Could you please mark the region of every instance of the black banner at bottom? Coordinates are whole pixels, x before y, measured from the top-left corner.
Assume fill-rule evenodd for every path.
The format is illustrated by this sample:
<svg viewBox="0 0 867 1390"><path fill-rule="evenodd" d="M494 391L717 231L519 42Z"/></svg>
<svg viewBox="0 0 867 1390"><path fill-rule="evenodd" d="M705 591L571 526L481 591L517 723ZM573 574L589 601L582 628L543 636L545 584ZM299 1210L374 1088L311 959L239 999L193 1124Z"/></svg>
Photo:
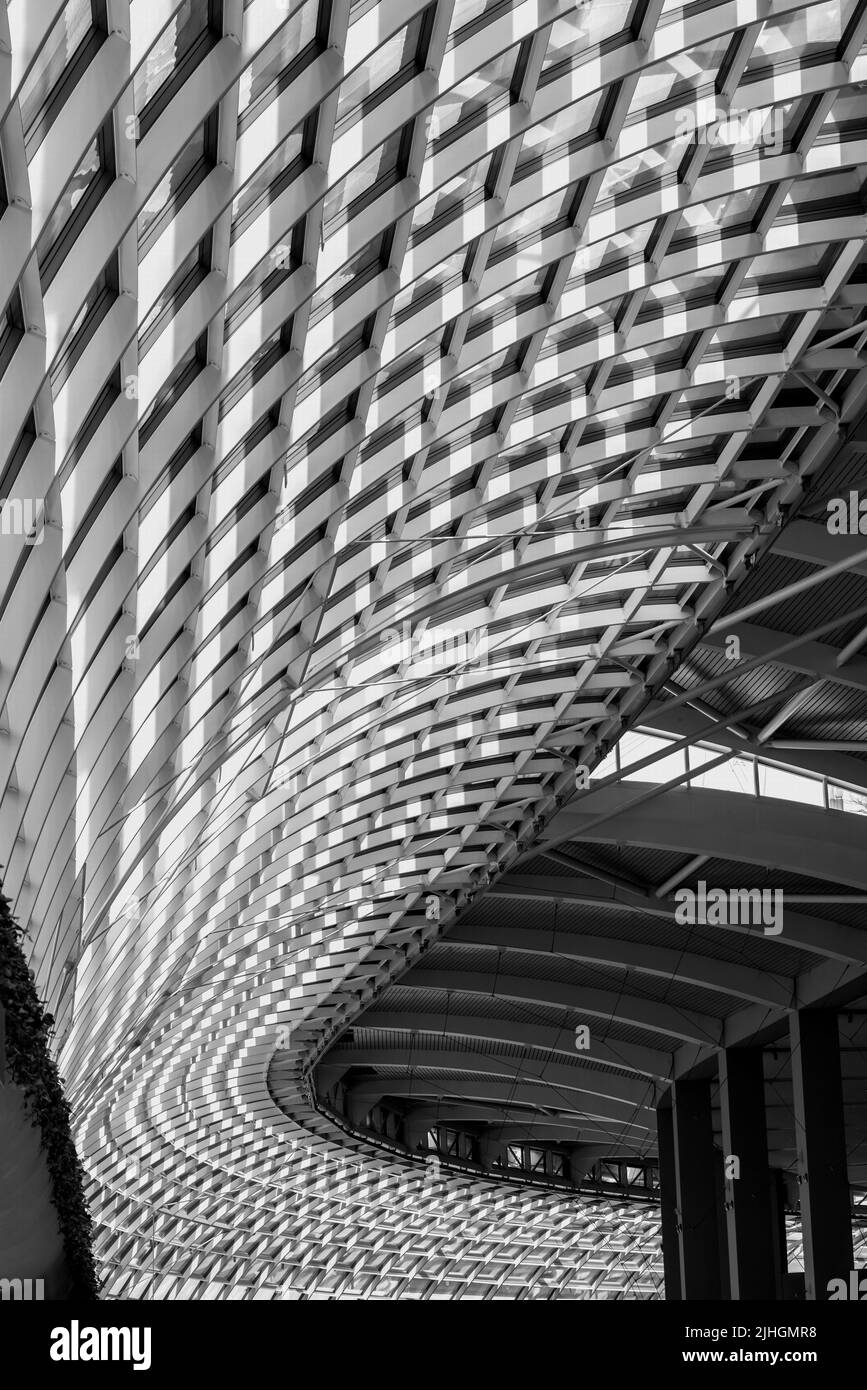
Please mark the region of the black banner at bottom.
<svg viewBox="0 0 867 1390"><path fill-rule="evenodd" d="M172 1381L186 1372L222 1384L238 1377L294 1374L299 1367L367 1376L371 1351L400 1350L405 1338L412 1337L413 1361L442 1352L459 1358L462 1374L468 1358L489 1372L498 1365L515 1374L514 1352L537 1359L550 1356L545 1374L580 1350L581 1378L593 1371L701 1375L705 1368L765 1367L770 1373L795 1366L823 1375L859 1365L867 1328L867 1299L819 1303L698 1303L556 1300L560 1307L531 1310L523 1300L507 1299L446 1310L444 1300L435 1311L430 1303L320 1300L329 1307L300 1307L298 1302L109 1302L86 1305L0 1302L0 1336L6 1358L51 1384L132 1375L135 1383Z"/></svg>

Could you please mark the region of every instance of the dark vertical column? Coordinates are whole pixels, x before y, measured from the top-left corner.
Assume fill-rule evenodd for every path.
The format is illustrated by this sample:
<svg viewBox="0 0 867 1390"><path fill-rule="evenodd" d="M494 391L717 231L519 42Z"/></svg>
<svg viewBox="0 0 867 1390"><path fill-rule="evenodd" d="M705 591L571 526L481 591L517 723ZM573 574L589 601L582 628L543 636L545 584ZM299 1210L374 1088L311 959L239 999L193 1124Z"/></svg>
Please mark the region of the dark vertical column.
<svg viewBox="0 0 867 1390"><path fill-rule="evenodd" d="M786 1189L784 1175L780 1169L769 1169L772 1207L772 1240L775 1282L775 1299L782 1300L788 1297L788 1258L785 1217L786 1201Z"/></svg>
<svg viewBox="0 0 867 1390"><path fill-rule="evenodd" d="M713 1138L710 1081L690 1080L676 1082L673 1091L673 1119L682 1296L684 1300L720 1300L721 1294L717 1217L715 1152Z"/></svg>
<svg viewBox="0 0 867 1390"><path fill-rule="evenodd" d="M731 1297L737 1300L772 1300L780 1296L775 1276L774 1235L775 1214L769 1173L762 1050L758 1048L729 1049L720 1053L720 1095L723 1141L723 1159L728 1171L725 1179L728 1257Z"/></svg>
<svg viewBox="0 0 867 1390"><path fill-rule="evenodd" d="M853 1252L838 1023L835 1010L799 1010L790 1017L796 1148L804 1248L806 1299L826 1301L830 1279L846 1279L853 1266Z"/></svg>
<svg viewBox="0 0 867 1390"><path fill-rule="evenodd" d="M667 1301L678 1301L682 1299L679 1242L676 1211L677 1197L674 1146L673 1113L670 1105L666 1106L657 1107L657 1135L664 1278L665 1284L665 1297Z"/></svg>
<svg viewBox="0 0 867 1390"><path fill-rule="evenodd" d="M714 1154L715 1196L716 1204L718 1253L719 1257L720 1298L725 1301L732 1300L732 1289L729 1266L727 1222L727 1192L724 1154L715 1147Z"/></svg>

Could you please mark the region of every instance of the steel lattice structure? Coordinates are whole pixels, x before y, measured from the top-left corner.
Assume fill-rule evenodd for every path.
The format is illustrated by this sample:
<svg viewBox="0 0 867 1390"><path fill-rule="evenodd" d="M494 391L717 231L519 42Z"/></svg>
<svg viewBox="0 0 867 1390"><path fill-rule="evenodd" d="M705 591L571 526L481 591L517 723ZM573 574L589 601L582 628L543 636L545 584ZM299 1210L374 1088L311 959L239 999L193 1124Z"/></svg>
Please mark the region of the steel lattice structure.
<svg viewBox="0 0 867 1390"><path fill-rule="evenodd" d="M524 1296L655 1297L661 1284L655 1209L444 1176L440 1186L369 1144L352 1149L384 1185L375 1197L328 1179L346 1151L340 1131L311 1105L308 1071L344 1025L535 839L576 789L576 765L594 769L698 641L867 405L867 205L867 4L750 0L688 5L642 0L11 0L0 6L0 291L0 437L4 532L0 546L0 863L42 993L52 1005L113 1292L176 1296ZM474 1195L478 1236L463 1235L462 1203Z"/></svg>

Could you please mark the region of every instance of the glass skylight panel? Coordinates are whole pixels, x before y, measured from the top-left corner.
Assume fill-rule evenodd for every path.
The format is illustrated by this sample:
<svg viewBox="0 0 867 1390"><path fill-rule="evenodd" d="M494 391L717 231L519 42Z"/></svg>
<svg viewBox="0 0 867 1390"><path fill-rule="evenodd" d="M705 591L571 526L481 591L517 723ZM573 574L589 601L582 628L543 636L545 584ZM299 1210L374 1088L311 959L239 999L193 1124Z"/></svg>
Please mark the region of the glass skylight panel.
<svg viewBox="0 0 867 1390"><path fill-rule="evenodd" d="M516 250L518 257L518 277L522 278L543 263L543 240L537 236L531 243L529 237L544 228L548 235L565 216L574 198L574 189L565 188L535 202L524 210L501 223L498 228L494 248L491 254L491 262L495 263L511 252Z"/></svg>
<svg viewBox="0 0 867 1390"><path fill-rule="evenodd" d="M771 343L779 344L776 350L783 351L782 335L788 319L786 314L777 314L748 319L740 319L722 326L715 331L715 344L728 345L729 351L747 354L755 350L756 343L767 350Z"/></svg>
<svg viewBox="0 0 867 1390"><path fill-rule="evenodd" d="M56 97L63 92L63 75L72 71L76 57L85 51L88 39L94 32L92 0L66 0L28 76L21 87L19 99L27 153L30 159L47 131Z"/></svg>
<svg viewBox="0 0 867 1390"><path fill-rule="evenodd" d="M169 379L164 383L149 409L144 413L140 429L143 442L148 438L175 403L201 368L201 363L197 353L197 347L195 343L178 360Z"/></svg>
<svg viewBox="0 0 867 1390"><path fill-rule="evenodd" d="M379 375L377 390L378 397L384 404L388 395L409 379L414 379L417 374L422 375L428 370L431 390L435 389L434 382L439 383L440 379L439 365L441 356L439 340L437 340L425 350L425 344L416 345L410 353L393 362L389 368Z"/></svg>
<svg viewBox="0 0 867 1390"><path fill-rule="evenodd" d="M623 353L619 360L618 366L613 369L609 381L615 382L619 380L624 369L626 378L665 372L679 371L681 367L681 352L683 345L683 339L676 339L653 344Z"/></svg>
<svg viewBox="0 0 867 1390"><path fill-rule="evenodd" d="M535 270L504 287L501 291L484 299L475 310L468 336L471 340L482 332L491 331L495 325L506 323L519 311L539 303L541 291L548 273L548 266Z"/></svg>
<svg viewBox="0 0 867 1390"><path fill-rule="evenodd" d="M837 94L834 104L823 125L819 140L836 137L841 140L854 137L862 138L867 124L867 102L863 91L843 90Z"/></svg>
<svg viewBox="0 0 867 1390"><path fill-rule="evenodd" d="M236 237L249 223L249 213L256 207L257 216L269 206L300 171L298 163L302 152L304 135L303 126L299 125L287 137L259 166L236 195L232 204L233 232Z"/></svg>
<svg viewBox="0 0 867 1390"><path fill-rule="evenodd" d="M232 408L266 373L288 351L286 326L283 326L269 337L259 343L255 351L238 376L221 396L220 405L220 418L227 414Z"/></svg>
<svg viewBox="0 0 867 1390"><path fill-rule="evenodd" d="M672 420L672 428L688 436L690 431L688 421L701 414L723 415L728 412L741 413L748 411L758 389L759 382L751 378L739 381L738 394L722 395L716 381L712 381L681 391Z"/></svg>
<svg viewBox="0 0 867 1390"><path fill-rule="evenodd" d="M213 6L212 0L185 0L163 30L135 75L134 88L135 110L141 120L149 104L172 77L190 53L208 34ZM217 38L211 34L213 42Z"/></svg>
<svg viewBox="0 0 867 1390"><path fill-rule="evenodd" d="M538 169L543 161L565 158L591 144L603 99L598 93L570 105L550 118L530 127L523 137L521 151L515 175L516 182Z"/></svg>
<svg viewBox="0 0 867 1390"><path fill-rule="evenodd" d="M609 166L605 172L596 202L597 209L604 205L607 200L629 200L652 189L662 180L673 178L690 138L685 132L670 141L638 152Z"/></svg>
<svg viewBox="0 0 867 1390"><path fill-rule="evenodd" d="M242 284L227 301L225 327L226 341L242 325L251 314L257 312L271 293L289 278L295 269L290 256L280 264L280 256L273 258L269 256L261 260Z"/></svg>
<svg viewBox="0 0 867 1390"><path fill-rule="evenodd" d="M464 248L460 248L449 256L439 261L422 275L400 291L395 300L394 313L398 322L402 321L413 307L424 302L446 287L451 288L457 283L462 283L462 271L466 253Z"/></svg>
<svg viewBox="0 0 867 1390"><path fill-rule="evenodd" d="M658 107L669 107L674 100L682 98L685 108L693 107L699 94L714 97L713 82L730 41L729 35L721 35L686 51L673 54L670 58L646 68L639 76L631 106L630 119L646 119Z"/></svg>
<svg viewBox="0 0 867 1390"><path fill-rule="evenodd" d="M753 258L750 269L740 293L747 293L749 287L760 287L783 284L787 280L790 289L797 285L818 285L824 281L819 267L830 251L827 242L821 241L816 243L798 245L761 254Z"/></svg>
<svg viewBox="0 0 867 1390"><path fill-rule="evenodd" d="M619 405L616 409L598 410L594 413L588 429L588 438L598 427L603 431L607 428L617 430L628 424L633 424L644 421L654 402L650 400L645 400Z"/></svg>
<svg viewBox="0 0 867 1390"><path fill-rule="evenodd" d="M722 117L716 125L707 128L709 151L702 170L703 176L711 179L727 166L759 161L782 155L794 148L804 123L805 113L809 105L808 101L789 101L772 105L738 108L727 118Z"/></svg>
<svg viewBox="0 0 867 1390"><path fill-rule="evenodd" d="M150 195L138 218L139 241L142 242L151 226L165 211L175 194L182 189L189 177L203 161L205 156L205 126L201 125L194 133L170 169Z"/></svg>
<svg viewBox="0 0 867 1390"><path fill-rule="evenodd" d="M752 71L772 63L778 65L793 61L799 63L825 51L833 51L842 38L848 19L854 8L855 0L823 0L822 3L808 5L795 11L766 20L756 42L748 70Z"/></svg>
<svg viewBox="0 0 867 1390"><path fill-rule="evenodd" d="M336 121L336 134L338 138L357 121L362 121L392 89L390 85L399 74L408 78L414 72L422 17L418 16L375 50L371 58L346 76L341 84Z"/></svg>
<svg viewBox="0 0 867 1390"><path fill-rule="evenodd" d="M107 312L117 293L117 268L115 259L102 271L85 298L61 346L58 350L51 371L52 386L58 391L91 339L99 323ZM2 343L5 348L9 338L14 338L17 332L24 331L20 321L20 306L13 301L7 308ZM0 347L0 363L4 358L4 352Z"/></svg>
<svg viewBox="0 0 867 1390"><path fill-rule="evenodd" d="M485 185L492 164L493 156L487 155L442 185L420 202L415 209L413 223L413 243L418 244L439 231L449 222L458 221L472 203L484 201Z"/></svg>
<svg viewBox="0 0 867 1390"><path fill-rule="evenodd" d="M197 246L183 261L159 295L148 313L139 325L139 337L140 351L143 355L153 343L158 335L160 322L164 317L168 319L166 312L169 307L176 313L207 272L203 264L201 247ZM169 326L166 321L162 327Z"/></svg>
<svg viewBox="0 0 867 1390"><path fill-rule="evenodd" d="M725 230L741 227L751 229L751 223L763 195L761 190L748 189L738 191L701 202L694 203L684 208L682 214L683 231L672 243L672 247L687 239L687 232L697 237L713 232L720 234Z"/></svg>
<svg viewBox="0 0 867 1390"><path fill-rule="evenodd" d="M626 269L631 265L643 265L643 254L649 237L651 228L646 222L616 235L588 240L579 247L576 253L571 274L565 286L562 302L562 311L564 315L572 309L574 291L587 288L588 278L597 278L601 270L612 272ZM588 297L587 308L596 303L596 299ZM593 225L592 219L587 231L592 235Z"/></svg>
<svg viewBox="0 0 867 1390"><path fill-rule="evenodd" d="M493 386L495 378L508 364L514 350L510 348L493 354L462 373L455 381L449 393L449 404L453 405L465 397L472 394L471 388L478 383L488 382Z"/></svg>
<svg viewBox="0 0 867 1390"><path fill-rule="evenodd" d="M374 194L382 192L397 180L397 158L401 143L402 133L399 129L368 154L341 180L329 190L325 197L323 217L324 233L326 239L359 212L362 206L371 200Z"/></svg>
<svg viewBox="0 0 867 1390"><path fill-rule="evenodd" d="M316 30L317 6L311 3L303 3L282 26L242 74L239 85L239 131L246 129L258 116L268 103L279 95L289 78L295 74L295 65L299 57L314 42ZM282 15L287 13L287 6L280 3L277 10Z"/></svg>
<svg viewBox="0 0 867 1390"><path fill-rule="evenodd" d="M44 266L50 251L73 216L77 207L88 191L98 180L103 171L100 137L97 137L89 146L79 164L71 181L65 189L61 198L47 221L39 239L38 250L40 263Z"/></svg>
<svg viewBox="0 0 867 1390"><path fill-rule="evenodd" d="M545 345L537 360L541 363L549 357L564 354L583 345L595 345L606 336L614 333L614 325L612 319L602 306L593 305L579 313L552 325L546 337Z"/></svg>
<svg viewBox="0 0 867 1390"><path fill-rule="evenodd" d="M688 304L692 302L709 302L716 297L722 276L722 270L719 264L704 266L698 265L674 279L660 279L651 284L648 291L647 304L655 302L662 305L668 310L679 304Z"/></svg>
<svg viewBox="0 0 867 1390"><path fill-rule="evenodd" d="M541 76L541 86L570 71L570 65L580 60L582 54L619 35L626 37L633 0L587 0L587 3L577 3L573 13L558 18L553 25Z"/></svg>
<svg viewBox="0 0 867 1390"><path fill-rule="evenodd" d="M509 104L509 94L519 50L516 44L455 86L436 103L430 122L428 137L436 154L447 137L457 138L496 109Z"/></svg>
<svg viewBox="0 0 867 1390"><path fill-rule="evenodd" d="M335 274L317 288L312 298L310 316L311 326L317 324L324 316L332 311L337 303L348 297L381 270L381 237L377 236Z"/></svg>

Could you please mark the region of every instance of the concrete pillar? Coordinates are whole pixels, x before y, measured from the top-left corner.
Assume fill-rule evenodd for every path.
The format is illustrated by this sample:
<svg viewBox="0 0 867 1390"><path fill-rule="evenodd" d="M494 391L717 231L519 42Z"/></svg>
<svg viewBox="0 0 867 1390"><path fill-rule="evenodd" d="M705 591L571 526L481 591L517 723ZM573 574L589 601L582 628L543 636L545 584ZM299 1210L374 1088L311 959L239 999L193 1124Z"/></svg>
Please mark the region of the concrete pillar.
<svg viewBox="0 0 867 1390"><path fill-rule="evenodd" d="M788 1257L785 1216L786 1206L786 1184L783 1172L778 1169L769 1169L769 1176L773 1217L772 1236L775 1282L775 1299L782 1300L787 1297L788 1279Z"/></svg>
<svg viewBox="0 0 867 1390"><path fill-rule="evenodd" d="M838 1024L836 1010L794 1011L790 1022L796 1146L804 1249L806 1300L825 1301L828 1297L828 1283L833 1279L846 1279L854 1264Z"/></svg>
<svg viewBox="0 0 867 1390"><path fill-rule="evenodd" d="M665 1297L667 1301L678 1301L682 1299L681 1285L679 1239L677 1225L677 1195L674 1147L673 1112L670 1105L657 1107L657 1134L664 1279L665 1283Z"/></svg>
<svg viewBox="0 0 867 1390"><path fill-rule="evenodd" d="M599 1155L596 1147L578 1144L569 1148L567 1152L567 1174L570 1180L575 1186L579 1186L584 1180L587 1174L598 1160Z"/></svg>
<svg viewBox="0 0 867 1390"><path fill-rule="evenodd" d="M724 1157L721 1150L714 1148L714 1181L717 1227L717 1243L719 1264L720 1298L728 1302L732 1297L728 1253L727 1222L727 1198Z"/></svg>
<svg viewBox="0 0 867 1390"><path fill-rule="evenodd" d="M729 1049L720 1053L720 1090L725 1178L727 1252L731 1297L736 1300L772 1300L779 1297L775 1255L775 1210L768 1163L763 1056L761 1048Z"/></svg>
<svg viewBox="0 0 867 1390"><path fill-rule="evenodd" d="M432 1127L424 1116L420 1116L414 1112L409 1112L404 1116L403 1129L403 1142L412 1153L428 1151L427 1138L428 1130Z"/></svg>
<svg viewBox="0 0 867 1390"><path fill-rule="evenodd" d="M483 1132L479 1140L479 1156L481 1165L486 1169L493 1170L497 1167L497 1160L505 1158L506 1146L505 1142L497 1135L489 1131Z"/></svg>
<svg viewBox="0 0 867 1390"><path fill-rule="evenodd" d="M713 1137L710 1080L685 1080L676 1082L673 1089L673 1119L678 1225L682 1297L685 1301L722 1299L716 1190L717 1174Z"/></svg>

